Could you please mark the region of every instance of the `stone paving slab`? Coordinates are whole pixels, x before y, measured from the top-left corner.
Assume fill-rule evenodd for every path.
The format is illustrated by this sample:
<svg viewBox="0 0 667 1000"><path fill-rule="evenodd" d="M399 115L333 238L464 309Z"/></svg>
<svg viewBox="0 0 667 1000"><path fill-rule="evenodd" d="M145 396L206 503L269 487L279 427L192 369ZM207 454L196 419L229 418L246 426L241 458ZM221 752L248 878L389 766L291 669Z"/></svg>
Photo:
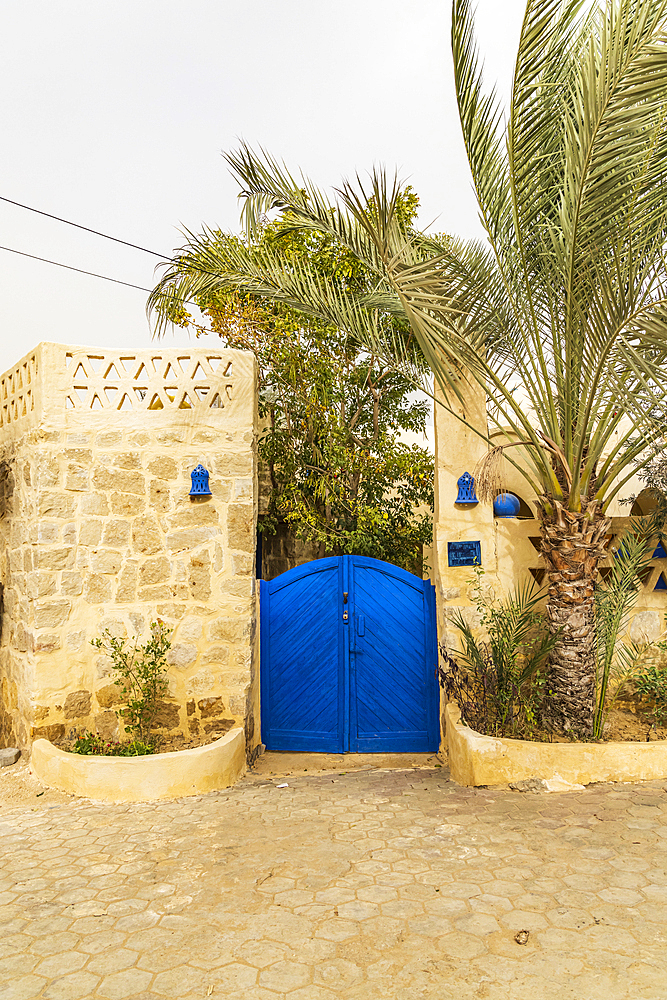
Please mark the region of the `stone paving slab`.
<svg viewBox="0 0 667 1000"><path fill-rule="evenodd" d="M193 1000L210 996L236 1000L470 1000L619 1000L623 998L663 1000L667 995L667 794L661 782L638 786L602 785L563 795L462 788L451 783L443 768L290 776L288 788L277 788L278 780L252 774L233 789L176 802L121 806L76 800L42 809L10 809L0 815L0 993L1 1000Z"/></svg>

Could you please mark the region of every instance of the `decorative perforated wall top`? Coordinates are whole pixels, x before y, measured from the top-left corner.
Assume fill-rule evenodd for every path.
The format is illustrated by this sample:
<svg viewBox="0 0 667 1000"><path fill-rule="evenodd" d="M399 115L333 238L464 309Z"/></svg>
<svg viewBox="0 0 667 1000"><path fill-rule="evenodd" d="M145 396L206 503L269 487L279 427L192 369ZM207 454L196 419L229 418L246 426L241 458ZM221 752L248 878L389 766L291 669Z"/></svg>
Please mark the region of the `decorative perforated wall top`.
<svg viewBox="0 0 667 1000"><path fill-rule="evenodd" d="M35 408L35 383L37 379L38 369L37 351L27 356L13 369L4 374L0 379L0 427L16 422L30 415Z"/></svg>
<svg viewBox="0 0 667 1000"><path fill-rule="evenodd" d="M129 410L194 409L223 408L232 399L233 387L232 363L219 355L184 354L136 352L106 351L98 353L66 353L67 370L71 377L71 387L65 404L68 409L106 409Z"/></svg>

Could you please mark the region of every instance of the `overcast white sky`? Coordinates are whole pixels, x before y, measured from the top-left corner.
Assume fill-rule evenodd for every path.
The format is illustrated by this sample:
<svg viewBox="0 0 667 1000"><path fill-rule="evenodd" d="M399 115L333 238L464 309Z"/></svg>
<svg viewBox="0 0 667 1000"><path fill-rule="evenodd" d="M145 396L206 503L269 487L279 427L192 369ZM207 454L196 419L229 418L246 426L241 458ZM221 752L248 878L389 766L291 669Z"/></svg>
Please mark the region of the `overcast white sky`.
<svg viewBox="0 0 667 1000"><path fill-rule="evenodd" d="M180 243L179 226L197 230L202 223L238 231L237 191L220 154L242 139L263 146L324 186L379 162L398 170L421 194L421 224L465 236L479 234L454 102L449 41L450 0L157 0L5 0L0 48L0 194L168 255ZM0 251L0 373L42 340L103 346L149 346L144 293ZM148 287L154 283L154 258L0 202L0 244ZM524 0L478 0L478 27L489 78L508 88Z"/></svg>

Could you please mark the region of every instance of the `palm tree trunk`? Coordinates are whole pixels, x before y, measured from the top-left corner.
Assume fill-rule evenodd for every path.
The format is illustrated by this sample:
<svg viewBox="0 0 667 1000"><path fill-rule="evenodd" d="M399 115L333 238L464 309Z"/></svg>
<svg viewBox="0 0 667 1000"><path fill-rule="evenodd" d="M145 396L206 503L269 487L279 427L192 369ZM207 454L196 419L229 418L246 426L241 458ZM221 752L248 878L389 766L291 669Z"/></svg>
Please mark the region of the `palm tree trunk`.
<svg viewBox="0 0 667 1000"><path fill-rule="evenodd" d="M605 555L604 539L611 522L599 510L596 502L585 505L581 512L567 511L559 502L549 498L541 511L542 535L542 552L546 563L549 587L547 612L552 632L560 634L549 661L548 695L545 711L545 723L555 732L583 736L592 734L595 705L596 654L594 592L598 563Z"/></svg>

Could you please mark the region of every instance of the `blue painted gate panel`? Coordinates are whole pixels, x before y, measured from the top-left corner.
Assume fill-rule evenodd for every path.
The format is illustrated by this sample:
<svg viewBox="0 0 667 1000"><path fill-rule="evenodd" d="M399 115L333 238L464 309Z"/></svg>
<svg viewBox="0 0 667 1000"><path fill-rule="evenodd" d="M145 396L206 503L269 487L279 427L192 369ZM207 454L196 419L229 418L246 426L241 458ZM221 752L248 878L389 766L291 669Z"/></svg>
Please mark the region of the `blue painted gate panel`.
<svg viewBox="0 0 667 1000"><path fill-rule="evenodd" d="M435 677L436 649L434 587L417 577L387 563L362 557L344 556L315 561L285 573L271 582L261 581L261 670L262 738L268 750L307 750L323 752L423 752L437 750L439 739L438 713L439 691Z"/></svg>
<svg viewBox="0 0 667 1000"><path fill-rule="evenodd" d="M392 565L372 559L354 557L354 620L350 642L352 660L351 675L352 685L350 731L350 750L358 752L415 752L438 750L437 718L438 689L435 677L432 624L428 599L434 592L431 584Z"/></svg>
<svg viewBox="0 0 667 1000"><path fill-rule="evenodd" d="M263 740L271 750L309 750L323 752L340 752L344 735L345 671L341 612L343 585L343 566L339 558L329 558L298 567L269 582L261 581L261 687Z"/></svg>

